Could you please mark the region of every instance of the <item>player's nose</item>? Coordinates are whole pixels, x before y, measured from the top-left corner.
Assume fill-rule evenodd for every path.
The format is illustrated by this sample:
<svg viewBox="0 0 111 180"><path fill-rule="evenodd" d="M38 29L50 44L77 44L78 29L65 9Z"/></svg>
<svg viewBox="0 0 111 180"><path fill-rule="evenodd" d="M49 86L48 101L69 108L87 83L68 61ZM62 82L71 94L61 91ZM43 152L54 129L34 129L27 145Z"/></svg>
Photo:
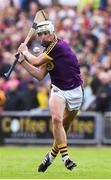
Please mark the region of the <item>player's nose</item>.
<svg viewBox="0 0 111 180"><path fill-rule="evenodd" d="M45 39L45 35L44 32L41 36L41 39L44 40Z"/></svg>

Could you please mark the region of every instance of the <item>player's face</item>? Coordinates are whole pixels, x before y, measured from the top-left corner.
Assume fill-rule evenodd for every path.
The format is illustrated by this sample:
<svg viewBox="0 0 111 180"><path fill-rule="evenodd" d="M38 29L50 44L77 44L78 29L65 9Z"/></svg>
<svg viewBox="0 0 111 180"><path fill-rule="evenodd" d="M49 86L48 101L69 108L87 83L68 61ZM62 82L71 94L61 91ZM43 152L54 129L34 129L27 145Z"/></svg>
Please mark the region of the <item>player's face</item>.
<svg viewBox="0 0 111 180"><path fill-rule="evenodd" d="M52 35L47 31L48 32L44 32L38 33L38 35L41 45L45 47L48 47L52 41Z"/></svg>

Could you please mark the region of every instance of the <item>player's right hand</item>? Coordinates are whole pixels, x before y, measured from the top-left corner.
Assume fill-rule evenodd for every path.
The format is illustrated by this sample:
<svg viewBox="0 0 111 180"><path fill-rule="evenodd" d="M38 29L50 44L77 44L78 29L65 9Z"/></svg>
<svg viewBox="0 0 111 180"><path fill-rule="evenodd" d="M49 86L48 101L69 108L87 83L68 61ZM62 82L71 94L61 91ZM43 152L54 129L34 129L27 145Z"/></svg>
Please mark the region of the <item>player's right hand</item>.
<svg viewBox="0 0 111 180"><path fill-rule="evenodd" d="M24 61L24 55L20 53L20 55L18 61L20 64Z"/></svg>

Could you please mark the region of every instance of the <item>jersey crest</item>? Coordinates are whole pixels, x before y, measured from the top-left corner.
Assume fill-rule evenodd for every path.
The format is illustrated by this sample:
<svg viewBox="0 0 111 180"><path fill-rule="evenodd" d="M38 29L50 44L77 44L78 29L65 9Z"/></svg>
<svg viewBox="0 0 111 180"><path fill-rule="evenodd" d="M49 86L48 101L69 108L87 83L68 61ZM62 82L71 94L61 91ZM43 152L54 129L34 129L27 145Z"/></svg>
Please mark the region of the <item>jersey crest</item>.
<svg viewBox="0 0 111 180"><path fill-rule="evenodd" d="M46 64L47 70L50 71L54 69L54 63L52 61L48 61Z"/></svg>

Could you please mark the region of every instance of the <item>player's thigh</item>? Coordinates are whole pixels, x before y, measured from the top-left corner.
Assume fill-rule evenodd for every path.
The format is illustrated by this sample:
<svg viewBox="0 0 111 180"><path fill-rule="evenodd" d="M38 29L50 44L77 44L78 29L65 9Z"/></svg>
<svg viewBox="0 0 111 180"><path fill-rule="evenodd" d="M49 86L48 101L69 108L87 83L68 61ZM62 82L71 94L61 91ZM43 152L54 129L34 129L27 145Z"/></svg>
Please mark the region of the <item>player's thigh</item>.
<svg viewBox="0 0 111 180"><path fill-rule="evenodd" d="M49 106L52 117L52 118L55 117L56 117L63 120L64 111L65 107L66 103L65 105L65 101L64 97L61 97L57 95L51 95L49 101Z"/></svg>
<svg viewBox="0 0 111 180"><path fill-rule="evenodd" d="M73 120L76 116L78 112L78 110L69 111L66 107L64 111L63 122L64 128L66 132L67 132Z"/></svg>

